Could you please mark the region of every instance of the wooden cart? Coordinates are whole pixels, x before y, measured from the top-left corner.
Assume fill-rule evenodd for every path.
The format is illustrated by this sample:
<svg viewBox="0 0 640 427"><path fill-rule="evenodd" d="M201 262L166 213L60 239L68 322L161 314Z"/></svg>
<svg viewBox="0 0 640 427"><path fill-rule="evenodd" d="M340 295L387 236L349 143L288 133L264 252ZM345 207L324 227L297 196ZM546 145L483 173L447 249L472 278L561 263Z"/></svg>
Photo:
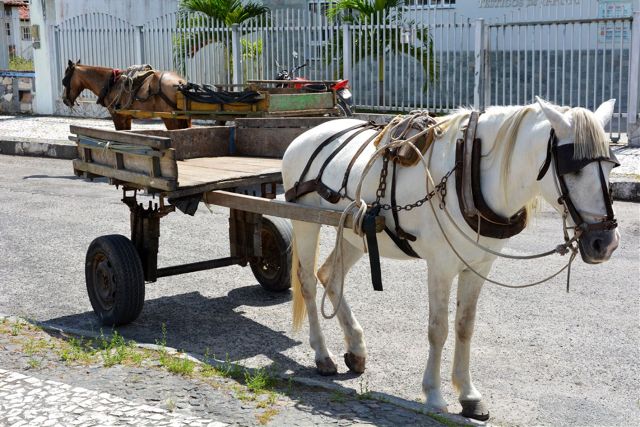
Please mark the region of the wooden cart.
<svg viewBox="0 0 640 427"><path fill-rule="evenodd" d="M86 256L86 286L93 309L103 325L123 325L135 320L143 308L145 282L154 282L163 277L233 265L250 266L258 282L269 291L284 291L290 287L291 225L285 218L336 226L339 222L341 211L306 207L276 199L276 185L281 182L280 159L289 142L298 134L326 119L295 119L296 127L291 127L292 120L282 120L241 122L238 128L221 127L195 128L173 131L147 131L143 132L113 131L71 126L72 139L77 142L79 157L73 161L74 173L88 178L107 177L112 185L122 186L124 203L130 207L131 236L109 235L98 237L91 243ZM158 268L157 258L159 247L160 219L177 209L192 216L202 201L230 208L230 255L224 258ZM144 205L137 200L140 189L157 196L157 203ZM256 195L243 194L241 190L250 186L259 188ZM379 217L376 224L379 231L384 228L384 219Z"/></svg>
<svg viewBox="0 0 640 427"><path fill-rule="evenodd" d="M254 103L245 103L241 102L224 104L218 104L193 101L187 98L179 91L176 95L177 107L175 111L169 112L154 112L138 110L118 110L119 114L128 115L138 119L159 118L185 119L189 118L198 119L217 120L223 122L243 118L294 117L321 116L340 116L345 114L338 106L336 95L333 91L319 92L305 92L292 86L296 81L263 80L253 80L244 85L215 85L219 89L225 89L239 86L259 93L258 101ZM335 81L310 81L304 83L318 83L332 85ZM286 83L291 83L291 87L275 87Z"/></svg>

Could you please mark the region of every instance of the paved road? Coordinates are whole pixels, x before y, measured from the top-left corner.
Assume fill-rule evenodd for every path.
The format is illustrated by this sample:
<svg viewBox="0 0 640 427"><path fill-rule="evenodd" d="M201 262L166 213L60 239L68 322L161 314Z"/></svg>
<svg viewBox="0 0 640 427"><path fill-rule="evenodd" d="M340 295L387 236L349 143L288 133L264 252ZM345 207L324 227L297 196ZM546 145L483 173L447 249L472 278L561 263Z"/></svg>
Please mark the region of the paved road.
<svg viewBox="0 0 640 427"><path fill-rule="evenodd" d="M516 291L487 286L481 297L473 351L472 370L476 385L488 402L495 423L506 425L633 425L639 416L637 383L640 359L638 317L640 311L639 272L640 205L615 203L623 241L610 263L592 267L579 262L574 266L571 293L565 294L563 278L541 288ZM275 366L279 370L353 389L376 391L409 404L421 399L420 384L427 354L427 318L426 269L422 262L382 261L386 292L376 293L370 290L368 263L363 259L348 278L346 294L365 331L370 354L367 373L360 377L352 376L342 364L335 378L318 378L313 371L313 356L307 344L307 332L291 333L289 295L269 295L258 286L249 269L237 267L167 278L148 286L145 307L139 319L120 331L136 341L154 343L160 336L163 322L167 328L167 345L198 354L208 352L256 366ZM74 178L69 161L0 156L0 313L21 315L58 325L97 331L98 327L86 296L83 269L85 252L93 237L113 233L128 234L128 210L119 200L121 193L103 182L88 183ZM228 255L226 211L214 208L213 215L203 208L193 218L176 213L163 219L159 265L168 265ZM548 211L539 213L534 226L509 244L513 251L541 251L560 241L560 220ZM562 259L527 263L498 262L492 276L500 280L526 282L560 266ZM336 322L324 321L328 344L335 354L342 354L342 339ZM444 385L451 411L460 411L451 385ZM445 349L444 369L450 369L452 344L450 339ZM322 252L326 254L332 241L330 235L323 243Z"/></svg>

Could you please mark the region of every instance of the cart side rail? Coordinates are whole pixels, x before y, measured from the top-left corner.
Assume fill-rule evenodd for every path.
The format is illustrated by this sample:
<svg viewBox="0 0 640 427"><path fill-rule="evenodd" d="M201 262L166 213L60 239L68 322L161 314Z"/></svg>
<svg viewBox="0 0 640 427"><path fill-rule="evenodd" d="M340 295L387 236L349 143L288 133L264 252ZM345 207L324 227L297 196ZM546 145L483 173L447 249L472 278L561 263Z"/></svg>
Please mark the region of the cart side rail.
<svg viewBox="0 0 640 427"><path fill-rule="evenodd" d="M71 132L77 135L73 138L78 146L79 157L73 161L74 171L77 175L83 175L89 178L98 177L105 177L116 183L126 184L131 187L160 191L172 191L178 188L178 172L175 149L171 148L171 139L167 138L126 132L109 131L100 129L71 126Z"/></svg>

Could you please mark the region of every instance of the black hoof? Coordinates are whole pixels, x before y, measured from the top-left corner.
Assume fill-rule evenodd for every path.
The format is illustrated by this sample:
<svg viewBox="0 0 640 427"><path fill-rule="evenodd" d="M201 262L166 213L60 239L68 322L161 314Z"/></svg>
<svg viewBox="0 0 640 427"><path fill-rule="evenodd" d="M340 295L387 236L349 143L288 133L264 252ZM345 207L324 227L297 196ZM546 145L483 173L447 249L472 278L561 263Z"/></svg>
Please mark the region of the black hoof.
<svg viewBox="0 0 640 427"><path fill-rule="evenodd" d="M358 374L362 374L365 370L366 358L358 356L350 352L344 354L344 359L345 363L349 369L353 372Z"/></svg>
<svg viewBox="0 0 640 427"><path fill-rule="evenodd" d="M316 369L318 373L322 376L329 376L337 374L337 367L330 357L326 357L323 361L316 361Z"/></svg>
<svg viewBox="0 0 640 427"><path fill-rule="evenodd" d="M462 410L461 415L465 417L481 421L487 421L490 417L489 411L483 401L475 401L468 400L464 401L460 401L462 406Z"/></svg>

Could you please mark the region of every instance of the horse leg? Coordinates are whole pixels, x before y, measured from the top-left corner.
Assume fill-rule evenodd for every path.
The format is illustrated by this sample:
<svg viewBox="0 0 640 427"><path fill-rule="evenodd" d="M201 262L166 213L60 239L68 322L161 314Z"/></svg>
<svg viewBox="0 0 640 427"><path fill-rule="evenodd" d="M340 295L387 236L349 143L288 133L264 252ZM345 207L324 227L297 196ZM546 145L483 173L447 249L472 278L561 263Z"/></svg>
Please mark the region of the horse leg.
<svg viewBox="0 0 640 427"><path fill-rule="evenodd" d="M448 334L448 307L451 285L454 275L444 269L435 268L430 265L428 269L429 324L428 331L428 338L430 346L427 366L423 378L422 387L426 397L427 409L438 412L447 412L447 405L441 393L441 364L442 350ZM434 263L433 265L445 265L447 264Z"/></svg>
<svg viewBox="0 0 640 427"><path fill-rule="evenodd" d="M110 113L116 130L130 130L131 128L131 116L124 115L111 112Z"/></svg>
<svg viewBox="0 0 640 427"><path fill-rule="evenodd" d="M294 312L294 328L297 327L305 306L307 312L310 332L309 344L315 352L315 360L317 371L324 376L337 374L337 368L334 357L327 348L324 336L320 327L316 302L316 283L315 270L320 225L296 221L292 221L294 236L294 251L292 271L293 300ZM301 307L300 296L304 301L304 306Z"/></svg>
<svg viewBox="0 0 640 427"><path fill-rule="evenodd" d="M190 128L191 126L191 119L178 119L162 118L163 121L167 130L174 130Z"/></svg>
<svg viewBox="0 0 640 427"><path fill-rule="evenodd" d="M469 367L470 357L470 345L473 332L478 299L484 280L470 270L465 270L459 274L458 280L456 321L455 325L456 331L456 340L452 376L452 383L459 393L459 400L462 406L462 416L483 421L489 419L489 412L482 401L482 397L472 383ZM486 276L491 268L491 263L478 269L481 274Z"/></svg>
<svg viewBox="0 0 640 427"><path fill-rule="evenodd" d="M339 260L334 263L335 255L335 248L329 256L324 264L318 271L318 278L325 288L334 308L339 306L337 313L338 319L344 334L347 349L347 353L344 354L344 359L347 366L351 371L359 374L364 372L367 354L363 331L362 327L354 316L344 296L340 296L340 276L347 273L350 268L361 258L363 251L343 239L342 242L342 266ZM338 269L333 278L331 267Z"/></svg>

